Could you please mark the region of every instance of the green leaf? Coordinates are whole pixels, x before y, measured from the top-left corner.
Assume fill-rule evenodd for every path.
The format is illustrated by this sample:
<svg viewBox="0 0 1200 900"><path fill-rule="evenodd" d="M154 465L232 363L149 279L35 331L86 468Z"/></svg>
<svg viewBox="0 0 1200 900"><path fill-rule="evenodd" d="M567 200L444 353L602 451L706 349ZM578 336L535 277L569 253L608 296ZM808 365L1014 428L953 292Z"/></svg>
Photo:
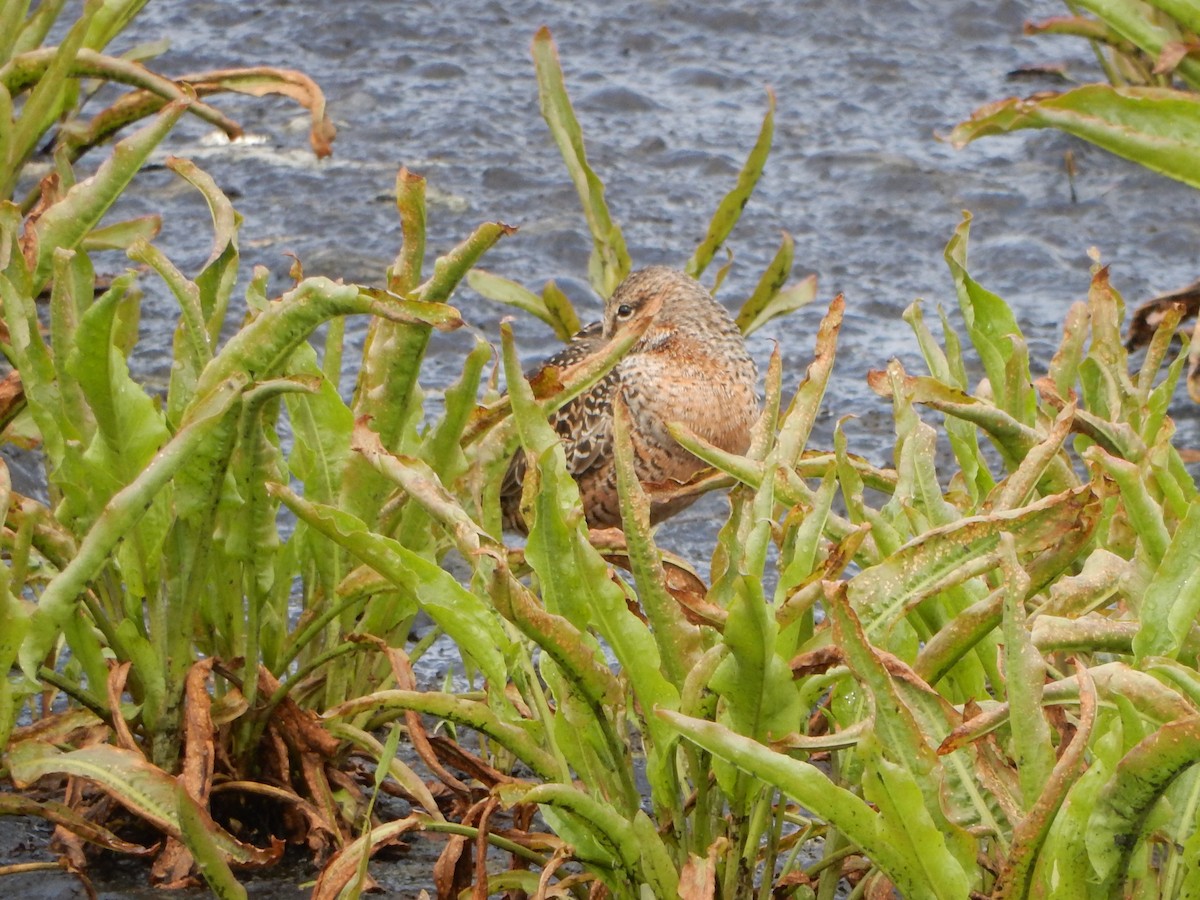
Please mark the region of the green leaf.
<svg viewBox="0 0 1200 900"><path fill-rule="evenodd" d="M222 900L247 900L247 890L236 879L213 833L216 827L210 818L203 814L196 802L186 792L182 785L177 785L176 789L178 797L177 813L182 839L194 858L197 868L215 895Z"/></svg>
<svg viewBox="0 0 1200 900"><path fill-rule="evenodd" d="M775 653L778 626L762 593L761 585L750 578L739 578L735 584L735 594L725 626L724 642L729 652L710 680L709 687L723 698L724 718L733 730L759 741L776 740L796 729L802 718L798 694L787 663Z"/></svg>
<svg viewBox="0 0 1200 900"><path fill-rule="evenodd" d="M501 238L515 233L517 229L500 222L489 222L481 225L465 240L435 262L433 275L416 289L417 299L427 303L445 303L459 283L479 259Z"/></svg>
<svg viewBox="0 0 1200 900"><path fill-rule="evenodd" d="M1133 650L1138 660L1151 656L1176 657L1200 613L1200 570L1195 563L1200 557L1200 501L1193 501L1189 506L1186 518L1179 526L1143 594L1139 629L1133 643Z"/></svg>
<svg viewBox="0 0 1200 900"><path fill-rule="evenodd" d="M1183 772L1200 761L1200 716L1193 715L1166 724L1141 741L1126 754L1105 786L1090 816L1086 842L1088 856L1109 892L1117 891L1125 878L1130 859L1141 838L1144 824L1153 806L1172 782Z"/></svg>
<svg viewBox="0 0 1200 900"><path fill-rule="evenodd" d="M958 148L980 137L1023 129L1053 127L1091 142L1111 152L1195 187L1200 187L1200 95L1162 88L1087 85L1061 94L1024 100L1008 99L978 109L968 121L961 123L951 132L950 139Z"/></svg>
<svg viewBox="0 0 1200 900"><path fill-rule="evenodd" d="M125 275L115 280L111 289L93 303L83 314L75 335L74 351L66 363L66 370L78 384L95 418L98 431L97 443L89 451L98 472L106 472L121 485L128 483L149 461L170 436L158 406L131 378L124 358L113 342L118 307L133 281L133 275Z"/></svg>
<svg viewBox="0 0 1200 900"><path fill-rule="evenodd" d="M201 399L216 385L237 373L248 373L252 379L267 379L279 375L297 347L323 322L336 316L359 314L373 314L395 322L422 324L451 329L463 324L454 309L445 306L406 300L379 292L364 290L352 285L340 285L326 278L315 277L306 279L267 308L230 340L204 369L196 386L196 396Z"/></svg>
<svg viewBox="0 0 1200 900"><path fill-rule="evenodd" d="M13 126L4 167L0 172L0 199L8 199L16 186L25 166L45 134L73 103L78 89L69 79L69 73L76 56L83 44L92 18L103 6L102 0L88 0L83 5L81 15L68 30L58 47L46 48L47 54L46 66L36 81ZM8 94L17 93L12 86L5 84ZM14 64L9 61L6 70Z"/></svg>
<svg viewBox="0 0 1200 900"><path fill-rule="evenodd" d="M774 282L768 281L774 274L770 268L765 272L754 292L743 306L737 318L737 324L745 336L756 331L772 319L789 314L808 305L815 300L817 292L817 276L809 275L794 284L776 287Z"/></svg>
<svg viewBox="0 0 1200 900"><path fill-rule="evenodd" d="M467 275L468 284L474 290L488 299L504 303L529 313L554 329L557 337L564 342L570 340L579 329L579 322L568 300L565 309L570 310L571 316L565 320L562 316L562 307L551 308L547 302L548 293L539 296L516 282L479 269L472 269Z"/></svg>
<svg viewBox="0 0 1200 900"><path fill-rule="evenodd" d="M1148 4L1131 0L1075 0L1078 7L1093 13L1106 23L1118 35L1136 46L1153 59L1158 59L1168 45L1186 40L1179 28L1148 8ZM1179 0L1148 0L1150 4L1177 18L1185 18L1193 32L1200 18L1194 6ZM1185 56L1175 67L1174 73L1183 78L1193 90L1200 89L1200 63Z"/></svg>
<svg viewBox="0 0 1200 900"><path fill-rule="evenodd" d="M811 764L797 760L717 724L661 710L660 715L677 728L684 737L756 778L776 787L814 815L829 823L853 843L887 875L905 897L914 900L945 897L960 900L966 892L950 893L945 891L946 884L929 884L923 861L910 855L866 802L855 794L834 784L822 770Z"/></svg>
<svg viewBox="0 0 1200 900"><path fill-rule="evenodd" d="M1035 399L1031 386L1028 355L1023 336L1010 308L1001 298L980 286L967 272L967 247L971 215L964 212L963 221L946 247L944 257L953 277L968 334L980 357L998 407L1026 426L1034 425ZM1015 366L1018 376L1015 380L1009 376L1010 366Z"/></svg>
<svg viewBox="0 0 1200 900"><path fill-rule="evenodd" d="M1071 809L1061 820L1057 817L1069 792L1074 792L1087 772L1085 756L1096 718L1096 694L1084 668L1080 667L1077 675L1080 685L1080 712L1078 728L1052 769L1043 790L1014 830L1012 846L999 872L993 895L999 897L1022 897L1030 895L1030 885L1043 848L1050 845L1042 871L1055 871L1057 861L1051 862L1055 847L1053 841L1048 841L1052 830L1067 831L1077 827L1083 817ZM1064 842L1069 854L1079 858L1078 847ZM1080 887L1091 878L1088 873L1073 884Z"/></svg>
<svg viewBox="0 0 1200 900"><path fill-rule="evenodd" d="M996 567L1001 532L1010 532L1016 537L1019 553L1033 553L1055 546L1078 527L1085 510L1096 502L1089 485L1054 495L1016 510L997 512L987 516L974 516L925 532L876 565L866 568L848 583L848 595L870 638L886 633L902 614L930 595Z"/></svg>
<svg viewBox="0 0 1200 900"><path fill-rule="evenodd" d="M915 773L886 759L874 732L869 732L867 737L859 743L859 752L864 755L863 797L878 808L881 822L879 837L888 842L895 853L903 858L911 877L919 880L922 890L918 895L897 883L906 896L928 896L942 898L962 898L968 896L972 887L971 880L947 845L946 837L922 801L922 789Z"/></svg>
<svg viewBox="0 0 1200 900"><path fill-rule="evenodd" d="M426 220L425 179L401 167L396 178L396 203L402 226L402 244L398 255L388 273L388 287L392 292L406 297L420 282L424 258L426 233Z"/></svg>
<svg viewBox="0 0 1200 900"><path fill-rule="evenodd" d="M564 779L569 776L558 764L553 755L540 745L533 723L525 722L521 725L506 721L486 703L435 690L404 690L392 689L367 694L350 699L326 711L325 716L330 719L353 719L365 713L382 713L394 710L413 710L436 719L445 719L473 729L506 749L544 779Z"/></svg>
<svg viewBox="0 0 1200 900"><path fill-rule="evenodd" d="M35 292L44 287L50 277L54 250L58 248L74 248L82 242L132 180L148 157L187 109L187 102L179 101L167 105L154 121L118 143L107 160L102 164L94 175L71 188L63 199L51 206L37 221L33 229L36 245L33 285Z"/></svg>
<svg viewBox="0 0 1200 900"><path fill-rule="evenodd" d="M604 197L604 186L588 164L581 131L566 91L557 51L548 29L544 26L535 34L532 49L539 89L539 98L542 114L560 151L579 196L593 240L593 249L589 266L589 275L593 288L606 299L630 271L630 260L621 230L611 219Z"/></svg>
<svg viewBox="0 0 1200 900"><path fill-rule="evenodd" d="M219 385L202 403L194 407L187 423L161 450L134 480L112 497L84 538L69 565L50 580L42 594L32 620L30 632L23 642L20 656L22 668L31 676L44 660L65 622L77 614L77 604L88 583L101 571L114 547L139 520L156 495L177 472L192 460L198 448L206 441L213 430L223 422L225 415L238 399L245 384L243 380L233 379Z"/></svg>
<svg viewBox="0 0 1200 900"><path fill-rule="evenodd" d="M1043 793L1055 761L1049 726L1042 711L1046 664L1032 641L1026 622L1024 603L1030 580L1016 559L1015 542L1010 534L1004 532L1001 536L1000 570L1002 577L1004 604L1003 628L1005 672L1012 736L1009 752L1017 768L1024 806L1027 811Z"/></svg>
<svg viewBox="0 0 1200 900"><path fill-rule="evenodd" d="M109 250L124 250L139 239L149 241L159 234L162 224L161 215L154 214L139 217L95 228L82 239L80 246L84 251Z"/></svg>
<svg viewBox="0 0 1200 900"><path fill-rule="evenodd" d="M66 774L88 779L153 826L180 840L185 839L180 818L180 807L187 803L192 822L205 830L215 849L227 860L242 864L263 864L275 861L283 850L281 845L274 849L263 849L240 842L214 823L206 811L195 805L195 800L179 789L176 779L148 762L137 752L108 745L95 745L63 753L47 742L27 740L18 742L8 757L14 779L26 785L48 774Z"/></svg>
<svg viewBox="0 0 1200 900"><path fill-rule="evenodd" d="M204 197L208 205L214 228L213 244L208 258L194 281L199 293L200 310L207 326L208 346L215 347L219 340L229 301L238 273L238 254L237 235L242 219L211 176L187 160L168 156L166 166L197 189Z"/></svg>
<svg viewBox="0 0 1200 900"><path fill-rule="evenodd" d="M268 491L281 500L305 522L343 547L401 589L414 596L428 614L475 662L493 685L503 685L508 680L504 654L509 643L493 610L478 597L460 585L451 574L390 539L368 531L359 519L332 507L308 502L282 485L268 485Z"/></svg>
<svg viewBox="0 0 1200 900"><path fill-rule="evenodd" d="M622 400L614 410L614 453L627 553L638 591L638 599L650 626L663 672L677 690L682 689L687 675L695 666L701 650L701 636L696 627L687 622L677 602L667 589L661 555L653 539L650 522L650 503L636 475L633 448L629 438L629 412ZM671 698L671 708L678 708L678 693Z"/></svg>
<svg viewBox="0 0 1200 900"><path fill-rule="evenodd" d="M711 220L706 235L684 267L684 272L697 279L702 274L735 226L761 175L770 151L774 128L775 97L773 91L768 89L768 110L765 116L756 142L738 175L735 186L722 198ZM790 271L791 252L790 237L785 234L785 246L787 250L786 265L780 267ZM779 284L787 278L785 272Z"/></svg>

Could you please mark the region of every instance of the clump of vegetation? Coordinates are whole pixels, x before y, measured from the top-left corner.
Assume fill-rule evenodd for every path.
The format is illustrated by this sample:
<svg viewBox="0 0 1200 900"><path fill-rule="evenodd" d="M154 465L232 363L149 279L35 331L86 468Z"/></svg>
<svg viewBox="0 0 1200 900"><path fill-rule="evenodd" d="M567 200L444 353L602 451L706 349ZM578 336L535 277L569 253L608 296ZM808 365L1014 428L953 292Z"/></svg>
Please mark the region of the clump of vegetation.
<svg viewBox="0 0 1200 900"><path fill-rule="evenodd" d="M746 456L726 455L678 428L676 438L713 467L678 491L732 488L707 583L657 544L620 409L615 434L624 532L589 532L548 414L604 375L637 336L626 331L581 364L525 382L511 328L502 326L500 353L509 396L484 377L494 348L478 340L430 417L419 377L430 330L462 323L447 301L464 276L485 293L535 312L568 337L579 319L553 284L538 293L471 267L510 227L488 222L424 273L424 181L402 170L396 184L404 243L382 289L302 277L276 301L259 271L247 292L248 321L220 345L237 268L237 215L206 175L184 160L170 165L209 200L216 235L210 260L190 279L140 234L127 252L165 281L181 304L171 382L163 404L130 379L125 361L136 340L136 288L128 274L96 298L86 235L192 98L184 98L120 143L87 188L62 152L40 216L0 208L0 295L9 332L2 345L24 389L5 436L37 439L48 462L49 506L3 487L0 664L20 669L0 684L3 772L23 793L0 794L0 813L36 813L64 826L75 865L85 862L81 841L155 856L155 878L172 885L202 875L220 896L245 896L230 868L269 865L292 840L324 863L314 897L352 896L367 886L374 851L418 830L452 834L435 873L439 893L522 891L532 896L830 897L848 883L856 896L928 898L1200 894L1194 758L1200 724L1196 487L1173 445L1168 406L1186 359L1170 350L1180 311L1167 309L1136 374L1121 343L1122 301L1097 267L1088 300L1070 310L1054 360L1035 373L1012 311L967 274L967 220L945 250L967 336L964 343L942 313L939 343L916 304L906 312L930 374L909 374L896 361L870 378L897 423L892 465L878 466L853 453L840 426L831 449L807 446L834 363L845 303L833 300L815 337L813 359L793 398L782 397L784 360L777 350L766 373L764 411ZM549 35L533 41L543 111L578 189L595 246L589 276L604 296L631 265L587 158ZM730 233L770 150L772 113L686 270L701 275ZM419 689L411 667L429 641L409 637L420 610L461 650L467 688ZM812 281L786 288L793 251L787 238L737 320L746 332L811 295ZM529 459L529 542L511 547L500 532L499 482L518 447ZM353 397L338 397L345 316L372 315ZM154 852L142 831L111 832L119 803L168 840ZM411 813L383 822L373 796L383 789L408 799ZM378 760L373 781L351 775L351 754ZM508 871L488 869L487 844L512 855ZM404 735L427 774L395 756ZM972 354L987 376L978 386L966 379ZM939 443L949 443L953 469L939 469ZM442 564L454 553L467 573L457 578ZM34 302L50 286L45 324ZM309 338L328 322L319 352ZM296 440L279 439L284 415Z"/></svg>
<svg viewBox="0 0 1200 900"><path fill-rule="evenodd" d="M1200 79L1200 61L1194 57L1200 34L1200 14L1193 4L1171 0L1112 2L1105 0L1067 0L1071 15L1026 25L1026 33L1071 35L1087 39L1091 44L1109 84L1089 84L1063 92L1042 92L1025 99L1009 98L980 108L951 132L949 139L959 148L980 137L1029 128L1056 128L1194 187L1200 187Z"/></svg>

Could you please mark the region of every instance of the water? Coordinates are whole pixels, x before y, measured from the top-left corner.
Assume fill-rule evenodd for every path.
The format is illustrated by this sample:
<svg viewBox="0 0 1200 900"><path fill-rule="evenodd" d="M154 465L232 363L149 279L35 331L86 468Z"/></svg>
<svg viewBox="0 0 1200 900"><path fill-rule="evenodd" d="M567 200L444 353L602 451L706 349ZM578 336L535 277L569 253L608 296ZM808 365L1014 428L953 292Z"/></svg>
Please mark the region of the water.
<svg viewBox="0 0 1200 900"><path fill-rule="evenodd" d="M1198 194L1065 135L1033 131L979 142L959 152L936 139L980 104L1010 94L1063 87L1054 79L1010 81L1007 72L1032 63L1061 60L1080 81L1096 76L1090 52L1082 42L1020 36L1022 20L1061 12L1056 3L999 3L877 2L639 3L282 3L152 3L123 43L169 35L173 46L158 68L174 74L214 67L261 64L299 68L321 84L339 131L332 160L318 161L307 151L307 113L285 100L224 97L215 100L243 123L254 141L230 146L213 140L206 125L189 121L164 149L197 160L232 197L247 220L241 233L244 263L268 265L283 291L292 251L311 273L379 284L399 245L399 224L390 195L401 164L428 179L430 255L448 250L482 220L498 219L521 227L486 255L483 266L537 289L554 278L587 318L600 310L585 281L590 243L570 181L540 116L529 46L535 28L546 23L555 36L593 166L605 181L613 216L623 227L635 265L682 264L703 235L716 201L729 188L759 129L770 85L778 100L775 151L730 244L736 263L719 296L733 309L748 295L786 229L796 238L796 275L818 273L819 303L754 335L753 352L764 364L774 340L784 349L789 388L801 379L824 303L839 291L849 300L839 360L815 442L827 445L834 419L852 412L851 445L878 462L889 462L891 422L887 405L866 389L865 372L899 356L910 371L922 371L913 340L899 313L917 296L958 311L942 254L963 209L973 212L971 272L1015 307L1036 364L1049 361L1068 305L1086 295L1093 245L1113 267L1113 284L1132 302L1194 280ZM198 265L208 252L203 203L174 176L160 170L142 175L126 207L166 213L161 244L178 263ZM671 524L672 546L693 558L702 554L723 501L712 497ZM454 378L473 337L465 330L435 338L424 377L435 388ZM177 309L168 291L147 279L146 345L167 348ZM463 289L453 299L472 326L494 340L505 309ZM522 352L532 360L556 347L549 329L523 315L516 326ZM1200 444L1194 411L1185 399L1175 410L1184 445ZM165 379L166 357L150 353L136 363L143 378ZM1069 150L1077 160L1073 194L1063 158Z"/></svg>
<svg viewBox="0 0 1200 900"><path fill-rule="evenodd" d="M403 164L429 181L429 257L452 247L480 221L497 219L521 227L486 255L484 267L535 288L554 278L588 317L601 308L585 283L589 241L573 188L539 113L529 45L536 27L548 24L556 39L593 166L605 181L612 214L623 227L635 266L684 263L756 137L771 86L778 100L774 151L758 189L730 243L736 263L719 296L732 309L746 297L787 229L796 239L796 275L819 274L820 302L755 334L751 348L763 365L775 340L784 352L789 388L802 378L823 306L838 291L849 301L837 366L814 443L827 446L834 420L851 413L850 446L878 463L890 462L890 407L867 389L863 375L897 355L914 372L923 370L901 311L916 297L958 309L942 252L965 208L973 213L971 273L1014 306L1037 367L1050 360L1066 309L1088 290L1091 246L1111 265L1114 284L1131 303L1195 280L1200 194L1062 134L1032 131L983 141L960 152L935 139L985 101L1064 86L1055 80L1010 81L1006 73L1025 65L1059 60L1081 82L1098 77L1088 47L1079 41L1020 36L1022 20L1062 13L1059 3L914 0L765 0L755 3L508 0L504 2L271 0L258 2L153 2L113 50L168 35L173 49L155 66L168 74L259 63L301 69L322 85L339 132L332 159L317 162L307 149L307 114L285 99L215 98L256 140L232 146L213 140L204 124L188 120L163 151L193 159L212 174L246 217L241 236L244 266L267 265L277 292L286 289L292 251L310 273L379 284L399 245L399 222L391 199L396 170ZM208 256L207 213L198 195L167 171L140 174L122 212L162 212L166 223L159 244L186 271ZM137 374L163 383L177 307L167 291L149 277ZM672 521L663 543L701 565L724 500L712 496ZM474 339L465 331L434 338L424 378L431 388L449 383ZM508 311L464 289L453 299L472 327L494 340ZM522 353L533 360L556 347L550 330L522 315L515 326ZM1196 412L1183 395L1173 409L1183 446L1200 446ZM122 256L97 256L98 270L120 270ZM1074 197L1063 159L1075 156Z"/></svg>

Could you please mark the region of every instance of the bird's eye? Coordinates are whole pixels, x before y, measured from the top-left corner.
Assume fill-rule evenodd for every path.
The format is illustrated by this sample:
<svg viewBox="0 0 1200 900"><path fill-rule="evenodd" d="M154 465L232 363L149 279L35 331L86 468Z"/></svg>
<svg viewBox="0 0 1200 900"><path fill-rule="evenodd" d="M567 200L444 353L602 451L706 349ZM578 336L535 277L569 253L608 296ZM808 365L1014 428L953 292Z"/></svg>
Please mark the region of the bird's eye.
<svg viewBox="0 0 1200 900"><path fill-rule="evenodd" d="M633 308L627 304L621 304L616 311L616 318L622 320L627 319L633 315Z"/></svg>

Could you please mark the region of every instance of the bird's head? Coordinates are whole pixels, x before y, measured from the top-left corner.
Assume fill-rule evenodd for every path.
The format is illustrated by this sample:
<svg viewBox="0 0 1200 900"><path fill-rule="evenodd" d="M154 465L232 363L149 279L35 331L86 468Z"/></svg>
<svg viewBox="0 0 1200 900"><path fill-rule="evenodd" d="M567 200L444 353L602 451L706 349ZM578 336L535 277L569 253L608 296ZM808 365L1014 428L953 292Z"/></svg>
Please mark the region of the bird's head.
<svg viewBox="0 0 1200 900"><path fill-rule="evenodd" d="M650 318L652 322L634 349L651 348L665 341L679 328L695 317L697 313L716 306L716 302L700 282L682 272L665 267L650 267L630 274L606 301L603 319L603 335L608 340L621 328L629 323Z"/></svg>

